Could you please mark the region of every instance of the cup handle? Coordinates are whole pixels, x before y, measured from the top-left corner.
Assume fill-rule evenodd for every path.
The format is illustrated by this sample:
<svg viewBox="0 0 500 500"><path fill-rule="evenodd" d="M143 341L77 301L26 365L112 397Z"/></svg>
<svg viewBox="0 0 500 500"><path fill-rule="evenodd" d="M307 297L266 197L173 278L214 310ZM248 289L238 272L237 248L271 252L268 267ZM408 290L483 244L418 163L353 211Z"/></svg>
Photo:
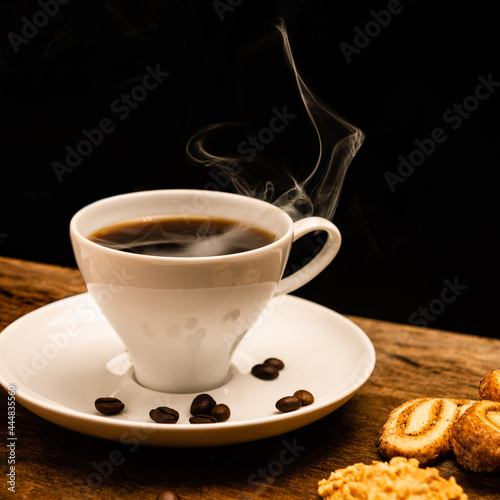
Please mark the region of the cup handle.
<svg viewBox="0 0 500 500"><path fill-rule="evenodd" d="M294 291L308 282L320 273L324 269L328 266L337 254L341 244L341 235L339 230L333 223L326 219L321 217L308 217L294 222L294 231L293 242L306 234L315 231L325 231L327 234L327 241L317 255L303 267L291 275L285 278L280 281L274 294L274 297Z"/></svg>

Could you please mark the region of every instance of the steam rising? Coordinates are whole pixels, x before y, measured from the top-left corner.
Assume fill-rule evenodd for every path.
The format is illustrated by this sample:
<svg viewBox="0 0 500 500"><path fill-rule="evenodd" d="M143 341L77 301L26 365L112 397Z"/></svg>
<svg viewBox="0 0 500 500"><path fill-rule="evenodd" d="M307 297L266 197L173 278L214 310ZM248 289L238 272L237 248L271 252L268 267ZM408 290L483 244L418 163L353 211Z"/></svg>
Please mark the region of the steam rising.
<svg viewBox="0 0 500 500"><path fill-rule="evenodd" d="M276 27L281 36L285 58L295 80L298 91L317 141L317 158L308 175L302 180L296 179L287 172L289 185L283 194L276 195L276 188L272 181L267 180L264 185L255 180L249 179L245 168L249 160L241 155L231 155L219 156L210 152L207 144L209 137L216 133L228 133L242 124L233 122L214 124L206 127L192 137L186 148L189 159L194 162L208 167L229 179L237 193L262 199L282 208L295 220L308 216L317 215L330 219L334 216L347 170L353 158L363 143L364 137L363 132L331 111L315 97L304 81L297 68L293 56L287 31L284 24L281 20Z"/></svg>

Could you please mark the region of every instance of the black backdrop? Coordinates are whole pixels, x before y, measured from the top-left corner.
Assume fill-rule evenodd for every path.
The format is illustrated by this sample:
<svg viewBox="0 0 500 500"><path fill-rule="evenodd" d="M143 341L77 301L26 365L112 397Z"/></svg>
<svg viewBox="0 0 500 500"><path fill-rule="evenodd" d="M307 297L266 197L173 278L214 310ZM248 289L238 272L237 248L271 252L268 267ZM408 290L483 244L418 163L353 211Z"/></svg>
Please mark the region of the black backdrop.
<svg viewBox="0 0 500 500"><path fill-rule="evenodd" d="M498 166L500 77L496 12L475 5L443 7L407 0L346 3L296 0L145 1L129 8L116 1L3 1L1 8L1 42L0 255L74 266L68 235L69 218L80 207L99 198L127 191L178 187L201 188L214 179L207 168L186 161L186 141L202 126L228 121L243 121L247 134L269 123L270 111L297 101L293 77L284 63L273 25L279 17L285 20L297 66L311 89L329 108L365 132L365 142L350 165L333 220L343 233L343 246L333 265L296 294L345 313L488 336L499 336L496 321L498 279L495 247L496 183ZM253 180L261 182L287 168L300 178L310 170L315 144L303 118L293 123L266 150L275 160L252 169ZM317 246L317 241L305 241L293 255L299 261ZM80 141L100 125L102 130L94 135L95 144L86 150ZM67 163L68 148L79 146L83 156ZM148 73L156 75L148 79L148 91L139 89Z"/></svg>

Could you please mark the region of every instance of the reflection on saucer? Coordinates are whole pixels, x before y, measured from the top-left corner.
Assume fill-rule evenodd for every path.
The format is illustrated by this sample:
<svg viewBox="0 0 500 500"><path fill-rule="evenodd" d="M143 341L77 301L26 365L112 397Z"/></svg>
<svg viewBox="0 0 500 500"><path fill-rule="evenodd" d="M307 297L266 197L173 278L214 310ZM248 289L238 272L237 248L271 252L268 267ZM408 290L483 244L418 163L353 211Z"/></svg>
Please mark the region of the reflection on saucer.
<svg viewBox="0 0 500 500"><path fill-rule="evenodd" d="M115 375L120 376L124 375L132 366L132 362L127 351L116 356L109 360L106 364L106 369L110 372Z"/></svg>
<svg viewBox="0 0 500 500"><path fill-rule="evenodd" d="M210 392L214 399L229 406L231 418L224 422L206 425L189 424L189 410L194 394L170 394L153 391L139 385L134 379L131 360L119 338L100 314L81 316L82 307L88 307L90 297L85 293L57 301L32 312L10 324L0 335L0 351L9 353L8 359L0 359L0 382L6 387L11 384L17 387L17 401L34 413L58 425L84 434L122 442L124 436L141 432L145 445L171 447L192 447L224 445L256 440L285 433L311 423L330 413L348 401L369 378L375 365L374 347L363 331L346 318L327 308L293 296L280 297L265 320L259 323L239 345L233 356L231 374L226 383ZM47 363L47 367L30 378L22 377L18 367L28 365L33 351L41 351L53 337L55 331L64 331L70 323L78 328L78 335L68 336L68 343ZM274 408L277 400L299 389L306 389L314 395L315 403L289 413L280 413ZM270 357L282 359L286 366L274 381L260 380L250 374L252 366ZM104 396L116 396L126 404L125 411L111 417L95 414L94 399ZM149 410L162 405L175 408L181 416L176 424L166 425L153 422L149 417Z"/></svg>

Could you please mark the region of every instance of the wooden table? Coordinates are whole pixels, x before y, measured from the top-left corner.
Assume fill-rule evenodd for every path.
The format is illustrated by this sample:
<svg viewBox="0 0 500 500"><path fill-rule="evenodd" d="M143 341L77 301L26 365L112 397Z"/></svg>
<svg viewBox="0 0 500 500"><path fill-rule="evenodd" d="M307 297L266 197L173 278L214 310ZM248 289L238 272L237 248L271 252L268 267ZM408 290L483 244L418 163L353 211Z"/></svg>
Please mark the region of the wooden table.
<svg viewBox="0 0 500 500"><path fill-rule="evenodd" d="M476 399L480 379L489 372L500 367L500 340L396 324L357 317L349 317L370 336L376 350L377 363L371 378L347 404L319 421L299 430L257 442L213 448L179 449L140 447L136 449L75 433L47 422L17 404L16 411L16 430L18 437L16 449L16 494L12 498L44 498L155 499L158 493L167 489L175 490L183 499L258 499L262 498L317 499L317 483L332 471L357 462L369 463L381 459L377 449L379 433L391 409L408 399L429 396ZM86 291L79 272L73 269L0 257L0 330L19 317L47 303ZM436 465L444 477L453 475L472 499L494 500L500 498L500 476L462 471L450 457ZM0 498L10 498L6 482L6 445L7 393L1 389L2 478ZM108 460L118 449L124 460L106 477L96 478L92 464ZM294 446L294 459L280 465L280 455L287 446Z"/></svg>

